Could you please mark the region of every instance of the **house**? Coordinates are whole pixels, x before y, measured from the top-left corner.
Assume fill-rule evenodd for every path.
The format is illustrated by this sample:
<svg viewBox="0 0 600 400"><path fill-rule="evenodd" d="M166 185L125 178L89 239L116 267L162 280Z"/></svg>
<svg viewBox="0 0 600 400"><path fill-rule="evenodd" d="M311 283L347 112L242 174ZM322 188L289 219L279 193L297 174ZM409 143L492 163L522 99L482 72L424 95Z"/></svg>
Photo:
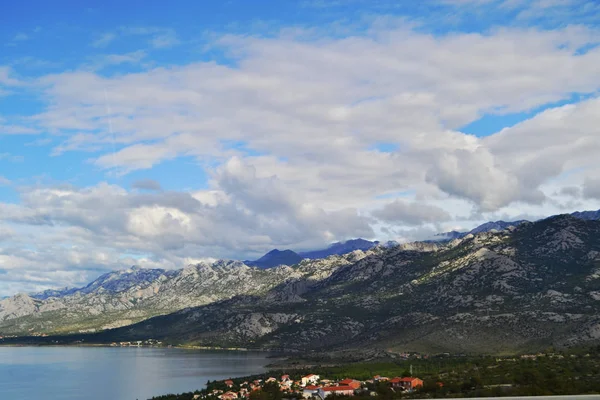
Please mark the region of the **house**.
<svg viewBox="0 0 600 400"><path fill-rule="evenodd" d="M277 382L277 379L273 377L270 377L265 381L266 383Z"/></svg>
<svg viewBox="0 0 600 400"><path fill-rule="evenodd" d="M238 398L238 394L234 392L230 391L226 392L219 396L219 399L224 400L233 400Z"/></svg>
<svg viewBox="0 0 600 400"><path fill-rule="evenodd" d="M294 383L290 380L288 380L280 383L280 388L287 390L288 390L292 387L292 383Z"/></svg>
<svg viewBox="0 0 600 400"><path fill-rule="evenodd" d="M313 385L319 382L321 376L313 374L310 374L301 378L301 386L303 386L303 387L310 384L314 384Z"/></svg>
<svg viewBox="0 0 600 400"><path fill-rule="evenodd" d="M314 385L308 385L304 387L302 393L303 398L309 399L310 398L318 395L318 391L319 387Z"/></svg>
<svg viewBox="0 0 600 400"><path fill-rule="evenodd" d="M397 377L391 380L392 387L397 388L401 388L405 390L413 390L419 387L423 387L423 382L421 379L414 377L405 377L401 378Z"/></svg>
<svg viewBox="0 0 600 400"><path fill-rule="evenodd" d="M387 377L383 377L379 375L375 375L377 376L374 376L373 380L376 382L384 381L388 381L390 379Z"/></svg>
<svg viewBox="0 0 600 400"><path fill-rule="evenodd" d="M350 386L330 386L328 387L322 387L318 389L318 394L321 399L325 399L328 396L332 394L354 396L354 389Z"/></svg>
<svg viewBox="0 0 600 400"><path fill-rule="evenodd" d="M344 386L349 386L356 390L357 388L358 390L361 386L361 382L357 380L347 378L349 379L345 379L339 382L339 385Z"/></svg>
<svg viewBox="0 0 600 400"><path fill-rule="evenodd" d="M287 375L282 375L281 378L281 382L286 382L290 380L289 375L285 374Z"/></svg>
<svg viewBox="0 0 600 400"><path fill-rule="evenodd" d="M230 388L233 387L234 383L232 380L225 380L224 382L226 386Z"/></svg>

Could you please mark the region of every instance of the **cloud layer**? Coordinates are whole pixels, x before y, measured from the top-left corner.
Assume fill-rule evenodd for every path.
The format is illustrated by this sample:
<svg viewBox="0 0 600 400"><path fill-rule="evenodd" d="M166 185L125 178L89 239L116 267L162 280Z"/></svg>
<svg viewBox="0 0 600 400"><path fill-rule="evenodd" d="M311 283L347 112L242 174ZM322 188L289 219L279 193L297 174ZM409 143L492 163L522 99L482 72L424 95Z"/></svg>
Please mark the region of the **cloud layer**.
<svg viewBox="0 0 600 400"><path fill-rule="evenodd" d="M105 177L84 187L63 182L43 183L17 181L0 177L0 184L16 188L20 201L0 203L0 267L4 272L0 293L79 283L104 270L135 263L172 268L206 257L252 257L273 247L310 248L353 237L419 239L441 230L469 227L488 218L535 217L573 209L600 208L594 201L599 200L600 102L598 98L600 66L599 32L592 27L570 25L552 30L540 28L494 27L482 32L433 35L401 19L381 18L372 20L366 30L354 31L340 24L318 29L283 29L276 36L217 34L209 47L223 53L226 61L200 60L181 64L150 62L134 72L101 73L102 68L126 63L135 64L150 55L144 50L95 59L95 65L33 78L18 78L12 68L0 67L0 90L33 92L44 103L41 111L25 116L0 118L0 135L38 133L53 143L51 154L57 158L86 153L85 165L91 165ZM182 42L172 29L122 27L95 37L90 47L104 49L126 35L147 35L150 48L168 48ZM165 190L168 179L153 174L162 164L191 159L194 167L178 169L193 189ZM504 121L516 118L516 123L501 123L495 134L481 135L464 128L481 118ZM138 177L129 185L114 183L133 174ZM0 156L0 164L14 155ZM194 171L203 172L195 182Z"/></svg>

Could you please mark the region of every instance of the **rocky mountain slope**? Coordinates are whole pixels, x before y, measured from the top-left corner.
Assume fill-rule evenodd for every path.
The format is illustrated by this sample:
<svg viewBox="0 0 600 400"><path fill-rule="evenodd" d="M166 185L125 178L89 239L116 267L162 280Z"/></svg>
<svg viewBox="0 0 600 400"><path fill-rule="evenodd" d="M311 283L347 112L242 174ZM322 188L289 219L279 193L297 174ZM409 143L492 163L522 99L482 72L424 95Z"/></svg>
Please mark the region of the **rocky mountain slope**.
<svg viewBox="0 0 600 400"><path fill-rule="evenodd" d="M217 302L240 295L264 295L271 289L291 279L321 279L338 266L351 261L353 256L341 256L326 263L316 261L302 264L296 268L284 266L265 270L248 266L238 261L221 261L191 265L180 270L144 269L136 267L126 270L107 273L83 288L63 291L47 291L41 294L31 296L23 294L0 300L0 335L15 335L89 332L129 325L153 316L165 314L186 308Z"/></svg>
<svg viewBox="0 0 600 400"><path fill-rule="evenodd" d="M337 242L333 243L325 249L312 251L298 253L304 258L313 259L325 258L334 255L341 255L349 253L356 250L366 251L374 247L380 243L377 241L371 241L360 238L354 239L343 242Z"/></svg>
<svg viewBox="0 0 600 400"><path fill-rule="evenodd" d="M526 222L531 222L526 220L519 220L515 221L490 221L480 225L473 229L465 232L453 231L436 234L433 241L444 241L456 239L464 237L470 234L476 235L475 234L493 231L499 231L514 227ZM595 211L587 211L570 213L570 215L576 218L586 220L600 220L600 210Z"/></svg>
<svg viewBox="0 0 600 400"><path fill-rule="evenodd" d="M436 234L433 241L447 241L462 238L470 234L476 235L476 234L494 231L501 231L513 227L515 227L525 222L530 222L525 220L519 220L510 222L502 221L490 221L480 225L473 229L465 232L453 231Z"/></svg>
<svg viewBox="0 0 600 400"><path fill-rule="evenodd" d="M532 223L524 222L504 230L471 234L443 243L420 242L393 246L377 246L367 250L315 260L304 259L297 265L262 270L237 262L221 262L191 266L179 271L145 270L136 269L107 275L74 293L42 300L23 295L0 301L0 334L53 333L134 324L94 334L71 336L59 340L105 342L154 338L172 343L273 348L302 351L309 349L382 348L407 351L504 352L584 345L600 342L600 221L561 215Z"/></svg>
<svg viewBox="0 0 600 400"><path fill-rule="evenodd" d="M533 223L524 223L500 232L489 232L466 236L443 245L379 247L364 252L356 251L344 258L332 257L315 264L305 260L296 269L311 267L317 272L327 265L327 272L307 279L301 274L285 280L265 293L241 296L155 318L127 327L84 338L89 341L110 341L155 338L177 343L209 345L281 348L292 350L384 347L388 349L422 351L483 352L534 351L552 346L559 347L593 344L600 342L600 222L583 220L565 214Z"/></svg>

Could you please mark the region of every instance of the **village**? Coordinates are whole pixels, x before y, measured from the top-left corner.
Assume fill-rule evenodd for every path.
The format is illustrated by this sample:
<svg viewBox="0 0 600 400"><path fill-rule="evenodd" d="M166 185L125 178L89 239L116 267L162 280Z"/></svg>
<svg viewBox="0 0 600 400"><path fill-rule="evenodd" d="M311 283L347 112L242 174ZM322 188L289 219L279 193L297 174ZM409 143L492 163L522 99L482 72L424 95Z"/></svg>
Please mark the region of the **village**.
<svg viewBox="0 0 600 400"><path fill-rule="evenodd" d="M289 375L285 374L278 379L272 376L267 379L258 379L251 381L244 381L237 383L230 379L220 382L221 389L213 389L203 394L196 394L192 399L217 398L221 400L249 399L253 393L268 389L271 390L275 389L281 392L281 397L299 399L306 399L323 400L330 396L354 396L355 394L377 396L377 392L372 389L375 384L387 384L392 391L399 393L404 392L408 393L423 387L423 380L416 377L398 377L390 378L377 375L370 379L365 381L349 378L337 381L336 380L322 379L318 374L309 374L297 380L291 379Z"/></svg>

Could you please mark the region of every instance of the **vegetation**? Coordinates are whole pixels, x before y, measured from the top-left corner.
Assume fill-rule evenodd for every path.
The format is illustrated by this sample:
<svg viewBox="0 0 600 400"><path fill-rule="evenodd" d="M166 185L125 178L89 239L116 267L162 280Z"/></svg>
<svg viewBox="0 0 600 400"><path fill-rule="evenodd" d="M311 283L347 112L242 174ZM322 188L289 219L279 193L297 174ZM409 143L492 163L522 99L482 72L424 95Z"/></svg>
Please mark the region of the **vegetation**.
<svg viewBox="0 0 600 400"><path fill-rule="evenodd" d="M352 399L373 398L372 392L376 393L378 399L387 400L402 398L442 398L553 395L600 394L600 345L586 351L575 351L568 353L557 353L551 352L536 355L515 357L495 357L485 356L477 357L441 356L385 362L356 363L327 367L315 367L308 369L289 371L271 371L265 375L240 378L234 379L234 391L241 382L280 376L287 372L294 381L308 373L319 374L321 378L334 379L354 378L363 381L370 380L375 374L388 377L409 376L411 367L414 375L424 380L424 387L411 393L404 393L393 390L387 382L368 383L363 387L364 391L356 394ZM251 394L251 400L278 400L299 396L281 392L276 384L266 384L263 389ZM207 388L196 393L217 399L209 394L215 389L226 390L222 381L207 382ZM192 393L155 397L154 400L187 400L193 397Z"/></svg>

